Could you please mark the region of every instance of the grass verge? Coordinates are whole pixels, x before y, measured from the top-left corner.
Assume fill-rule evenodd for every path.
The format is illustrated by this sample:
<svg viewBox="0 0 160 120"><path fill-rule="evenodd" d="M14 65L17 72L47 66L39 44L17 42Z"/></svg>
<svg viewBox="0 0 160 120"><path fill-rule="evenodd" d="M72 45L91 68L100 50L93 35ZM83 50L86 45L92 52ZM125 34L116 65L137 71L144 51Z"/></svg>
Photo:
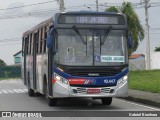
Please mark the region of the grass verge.
<svg viewBox="0 0 160 120"><path fill-rule="evenodd" d="M145 70L143 71L130 71L129 74L129 88L132 89L146 91L156 93L160 93L160 70Z"/></svg>

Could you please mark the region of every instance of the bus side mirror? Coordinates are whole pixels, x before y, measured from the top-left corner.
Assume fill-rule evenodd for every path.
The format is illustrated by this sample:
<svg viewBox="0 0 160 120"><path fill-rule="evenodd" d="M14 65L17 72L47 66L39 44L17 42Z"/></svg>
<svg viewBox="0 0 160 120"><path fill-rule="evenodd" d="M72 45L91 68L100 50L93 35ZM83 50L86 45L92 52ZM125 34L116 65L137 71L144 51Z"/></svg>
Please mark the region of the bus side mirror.
<svg viewBox="0 0 160 120"><path fill-rule="evenodd" d="M133 47L133 42L132 35L130 33L128 36L128 47L131 48Z"/></svg>
<svg viewBox="0 0 160 120"><path fill-rule="evenodd" d="M50 50L53 46L54 36L53 37L54 30L55 29L51 28L47 35L47 46Z"/></svg>

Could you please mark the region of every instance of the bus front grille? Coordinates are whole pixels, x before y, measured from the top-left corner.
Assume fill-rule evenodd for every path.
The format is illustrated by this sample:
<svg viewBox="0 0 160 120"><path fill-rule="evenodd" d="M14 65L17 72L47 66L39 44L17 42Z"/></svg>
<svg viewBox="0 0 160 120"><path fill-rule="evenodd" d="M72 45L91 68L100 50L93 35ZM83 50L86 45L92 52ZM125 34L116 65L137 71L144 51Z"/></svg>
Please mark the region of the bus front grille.
<svg viewBox="0 0 160 120"><path fill-rule="evenodd" d="M101 70L95 70L97 69L91 70L87 70L83 69L85 70L74 70L66 71L67 74L74 76L82 76L86 77L84 76L88 77L92 77L93 75L93 77L108 76L114 76L119 73L120 73L120 71L112 70L103 70L105 69Z"/></svg>
<svg viewBox="0 0 160 120"><path fill-rule="evenodd" d="M118 67L114 66L115 67L111 66L110 67L102 66L87 66L83 67L85 66L80 67L62 66L63 65L59 66L61 65L57 66L62 69L64 73L66 73L72 76L76 76L89 77L101 77L110 76L114 76L122 72L122 70L126 68L128 66L127 64L122 66L116 66Z"/></svg>
<svg viewBox="0 0 160 120"><path fill-rule="evenodd" d="M92 71L88 71L82 70L84 71L80 71L76 70L78 71L74 70L76 71L69 71L66 73L72 76L77 76L90 77L94 77L107 76L114 76L120 72L118 71L95 71L97 70L94 71L90 70Z"/></svg>
<svg viewBox="0 0 160 120"><path fill-rule="evenodd" d="M77 88L77 93L84 94L86 94L88 88L80 87L81 88ZM101 93L109 93L110 92L110 88L106 87L102 87L104 88L99 88L101 89Z"/></svg>

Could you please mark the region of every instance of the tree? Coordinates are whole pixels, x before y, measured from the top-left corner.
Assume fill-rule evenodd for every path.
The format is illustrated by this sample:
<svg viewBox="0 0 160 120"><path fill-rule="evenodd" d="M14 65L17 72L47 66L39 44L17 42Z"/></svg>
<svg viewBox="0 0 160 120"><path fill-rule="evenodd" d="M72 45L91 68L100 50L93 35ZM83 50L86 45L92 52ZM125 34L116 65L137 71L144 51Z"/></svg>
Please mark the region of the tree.
<svg viewBox="0 0 160 120"><path fill-rule="evenodd" d="M141 42L144 38L144 30L139 20L138 16L134 10L134 9L131 2L123 2L121 6L122 7L117 8L113 6L105 10L107 12L120 12L126 15L127 16L128 28L129 33L132 35L133 42L133 46L130 50L129 48L129 54L130 54L136 51L138 47L140 40Z"/></svg>
<svg viewBox="0 0 160 120"><path fill-rule="evenodd" d="M109 7L109 8L104 11L106 12L120 12L116 7L113 6Z"/></svg>
<svg viewBox="0 0 160 120"><path fill-rule="evenodd" d="M157 51L155 52L160 51L160 47L156 47L154 51Z"/></svg>
<svg viewBox="0 0 160 120"><path fill-rule="evenodd" d="M0 66L6 66L6 63L2 60L0 58Z"/></svg>

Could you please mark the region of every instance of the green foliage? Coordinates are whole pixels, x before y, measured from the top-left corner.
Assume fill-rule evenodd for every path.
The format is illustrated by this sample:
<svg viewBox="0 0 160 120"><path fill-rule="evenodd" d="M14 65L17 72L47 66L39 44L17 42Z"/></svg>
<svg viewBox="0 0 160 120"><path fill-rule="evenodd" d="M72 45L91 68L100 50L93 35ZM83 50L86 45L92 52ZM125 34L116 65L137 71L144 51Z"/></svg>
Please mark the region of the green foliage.
<svg viewBox="0 0 160 120"><path fill-rule="evenodd" d="M129 49L129 54L130 54L136 51L137 47L138 49L139 42L143 40L144 38L144 30L141 24L140 23L138 16L134 10L133 6L131 2L123 2L121 7L120 8L112 7L111 7L105 10L108 11L109 9L110 13L112 9L113 11L114 12L119 11L127 16L128 25L128 29L129 33L131 33L133 41L133 48Z"/></svg>
<svg viewBox="0 0 160 120"><path fill-rule="evenodd" d="M160 47L156 47L154 51L160 51Z"/></svg>
<svg viewBox="0 0 160 120"><path fill-rule="evenodd" d="M114 6L113 6L109 7L109 8L104 11L106 12L119 12L119 10Z"/></svg>
<svg viewBox="0 0 160 120"><path fill-rule="evenodd" d="M2 60L0 58L0 66L6 66L6 63Z"/></svg>
<svg viewBox="0 0 160 120"><path fill-rule="evenodd" d="M21 77L21 67L19 66L0 66L0 78L10 78Z"/></svg>
<svg viewBox="0 0 160 120"><path fill-rule="evenodd" d="M144 70L142 71L130 71L129 76L129 88L132 89L146 91L156 93L160 93L160 70Z"/></svg>

